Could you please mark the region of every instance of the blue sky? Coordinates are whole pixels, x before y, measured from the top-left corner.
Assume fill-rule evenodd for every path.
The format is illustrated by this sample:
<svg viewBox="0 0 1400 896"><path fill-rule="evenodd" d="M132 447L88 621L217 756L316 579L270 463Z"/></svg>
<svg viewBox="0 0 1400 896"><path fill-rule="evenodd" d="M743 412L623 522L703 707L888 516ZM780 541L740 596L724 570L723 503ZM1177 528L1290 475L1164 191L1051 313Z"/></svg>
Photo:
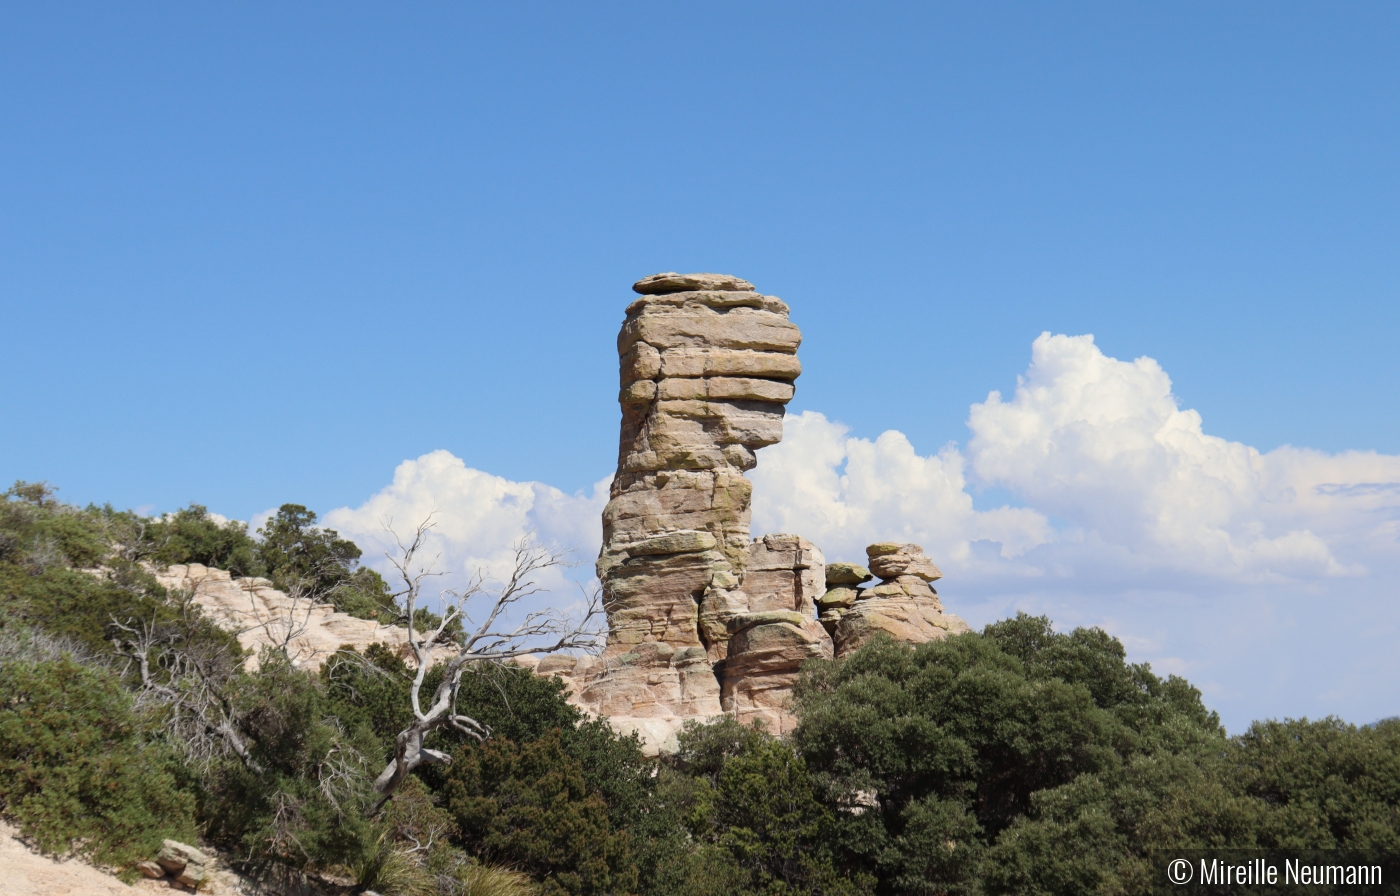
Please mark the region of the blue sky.
<svg viewBox="0 0 1400 896"><path fill-rule="evenodd" d="M1010 403L1041 333L1089 335L1107 360L1156 359L1180 408L1198 411L1206 434L1267 453L1282 446L1400 455L1400 300L1400 8L1382 4L416 4L12 4L0 10L0 399L0 478L53 481L66 499L166 511L195 500L239 519L291 500L324 512L365 505L405 462L439 450L503 480L589 495L616 461L615 334L635 278L663 270L732 272L787 300L806 336L795 413L811 412L869 442L897 430L924 459L955 442L977 512L1029 507L1062 531L1095 531L1083 503L1035 491L1035 480L994 465L967 422L994 389ZM1327 542L1346 587L1296 571L1271 573L1244 559L1190 586L1200 614L1241 590L1366 600L1392 630L1397 546L1375 522L1397 512L1384 503L1360 512L1287 523ZM1085 586L1083 559L1052 597L1007 586L1006 571L962 569L989 616L1018 605L1099 623L1162 582L1192 579L1158 555L1177 541L1123 548L1153 560ZM1400 690L1350 704L1298 698L1295 715L1339 707L1355 717L1400 711ZM1287 713L1240 684L1236 714ZM1110 604L1080 615L1069 596L1078 581ZM1103 366L1080 343L1057 345L1078 363ZM1131 645L1147 622L1129 613L1120 631ZM1157 661L1205 662L1161 644ZM1322 476L1314 485L1354 489L1363 480ZM980 543L964 531L945 548Z"/></svg>

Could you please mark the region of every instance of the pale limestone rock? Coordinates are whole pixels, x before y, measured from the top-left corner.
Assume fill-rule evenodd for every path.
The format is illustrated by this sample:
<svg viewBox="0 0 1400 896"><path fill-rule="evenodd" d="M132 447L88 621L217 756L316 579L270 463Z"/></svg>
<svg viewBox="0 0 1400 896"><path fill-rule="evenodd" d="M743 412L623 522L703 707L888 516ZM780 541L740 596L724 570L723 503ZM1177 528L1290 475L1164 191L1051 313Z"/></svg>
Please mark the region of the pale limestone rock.
<svg viewBox="0 0 1400 896"><path fill-rule="evenodd" d="M928 583L942 578L941 573L918 545L910 544L880 543L867 547L870 571L883 580L903 575L917 576Z"/></svg>
<svg viewBox="0 0 1400 896"><path fill-rule="evenodd" d="M930 595L937 602L936 591L922 578L912 575L901 575L884 580L880 584L860 591L858 599L863 600L886 597L896 598L906 596L927 599Z"/></svg>
<svg viewBox="0 0 1400 896"><path fill-rule="evenodd" d="M833 609L846 610L853 606L860 593L856 588L845 586L830 588L817 602L817 606L820 612L824 613Z"/></svg>
<svg viewBox="0 0 1400 896"><path fill-rule="evenodd" d="M787 703L803 663L810 659L833 657L833 647L829 634L817 617L816 599L825 593L825 558L813 544L797 536L780 534L758 538L750 545L743 587L749 598L750 612L731 619L727 659L722 668L722 706L744 723L759 721L774 734L788 732L796 725Z"/></svg>
<svg viewBox="0 0 1400 896"><path fill-rule="evenodd" d="M335 611L329 604L313 605L276 590L266 578L233 578L229 572L196 564L180 565L150 569L160 584L171 591L185 592L215 623L234 633L242 647L252 652L246 664L255 668L261 647L281 645L285 639L290 659L299 667L316 670L340 647L346 644L362 651L372 643L383 643L412 663L405 628L366 620ZM446 658L451 652L449 648L434 648L434 654Z"/></svg>
<svg viewBox="0 0 1400 896"><path fill-rule="evenodd" d="M707 588L699 609L699 621L702 639L707 647L707 654L712 662L720 662L727 657L732 620L749 613L749 598L745 592L716 585L712 579L711 587Z"/></svg>
<svg viewBox="0 0 1400 896"><path fill-rule="evenodd" d="M160 865L152 861L142 861L136 863L135 867L143 876L149 879L158 879L164 877L165 871Z"/></svg>
<svg viewBox="0 0 1400 896"><path fill-rule="evenodd" d="M722 274L678 274L673 271L649 276L638 281L632 286L635 292L646 295L656 295L697 290L716 291L754 291L754 286L746 280Z"/></svg>
<svg viewBox="0 0 1400 896"><path fill-rule="evenodd" d="M566 676L572 674L578 665L579 658L575 655L563 654L550 654L539 660L533 667L536 674L543 675L557 674Z"/></svg>
<svg viewBox="0 0 1400 896"><path fill-rule="evenodd" d="M784 734L795 728L795 720L790 711L789 700L802 663L810 659L831 658L831 642L818 620L801 617L802 625L784 621L753 625L738 632L730 639L730 655L724 667L723 703L725 710L747 725L759 720L770 733Z"/></svg>
<svg viewBox="0 0 1400 896"><path fill-rule="evenodd" d="M837 646L836 657L841 658L849 655L877 634L883 632L898 641L922 643L969 631L967 624L957 616L945 614L939 602L930 595L929 599L902 596L898 598L878 598L860 601L851 609L840 616L834 627L834 640Z"/></svg>
<svg viewBox="0 0 1400 896"><path fill-rule="evenodd" d="M811 618L816 616L815 600L826 592L825 559L821 551L812 543L796 535L772 534L754 540L748 551L743 588L750 597L751 611L791 609Z"/></svg>
<svg viewBox="0 0 1400 896"><path fill-rule="evenodd" d="M655 371L628 379L624 365L624 383L635 379L652 379L659 373L661 377L717 377L721 376L754 377L790 382L801 374L801 363L795 355L768 352L703 348L678 348L667 351L664 356L644 343L638 343L633 350L635 354L644 350L658 357Z"/></svg>
<svg viewBox="0 0 1400 896"><path fill-rule="evenodd" d="M794 610L769 610L739 614L732 618L728 625L728 630L731 637L755 625L766 625L780 623L786 623L800 628L806 622L806 618Z"/></svg>
<svg viewBox="0 0 1400 896"><path fill-rule="evenodd" d="M204 879L210 862L209 857L197 848L167 838L155 859L156 864L178 882L188 887L197 887Z"/></svg>
<svg viewBox="0 0 1400 896"><path fill-rule="evenodd" d="M620 546L631 557L711 551L718 543L714 536L705 531L678 531L652 537L633 544Z"/></svg>

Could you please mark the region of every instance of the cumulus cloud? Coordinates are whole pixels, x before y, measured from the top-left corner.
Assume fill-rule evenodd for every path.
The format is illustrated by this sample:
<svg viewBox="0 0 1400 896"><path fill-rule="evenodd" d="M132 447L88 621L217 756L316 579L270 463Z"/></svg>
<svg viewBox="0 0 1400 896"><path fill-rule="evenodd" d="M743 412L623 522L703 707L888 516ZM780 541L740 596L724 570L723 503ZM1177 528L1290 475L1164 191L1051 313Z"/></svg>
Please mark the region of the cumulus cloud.
<svg viewBox="0 0 1400 896"><path fill-rule="evenodd" d="M1021 610L1048 615L1062 626L1099 625L1122 639L1134 660L1191 678L1234 731L1263 716L1338 714L1363 721L1400 711L1400 655L1391 646L1400 632L1400 457L1356 451L1333 454L1287 446L1267 452L1205 433L1199 413L1179 407L1166 372L1149 357L1127 362L1104 356L1091 338L1044 335L1034 342L1030 364L1010 399L994 392L970 410L966 448L951 444L924 455L895 429L868 440L814 411L789 417L782 444L763 451L755 472L754 531L790 531L817 541L831 559L860 559L867 543L894 538L922 543L946 573L940 588L950 608L978 626ZM1019 506L981 507L986 494L1009 494Z"/></svg>
<svg viewBox="0 0 1400 896"><path fill-rule="evenodd" d="M1043 336L1032 346L1032 361L1009 401L996 392L970 410L967 452L950 442L934 454L920 455L904 434L892 429L873 439L852 437L846 427L810 410L787 419L783 443L764 451L754 473L756 530L800 532L843 557L857 557L865 544L890 538L917 541L950 567L974 572L1127 582L1157 575L1249 583L1292 582L1363 576L1371 562L1394 562L1400 516L1400 457L1364 452L1332 454L1286 446L1267 453L1205 433L1199 413L1178 407L1167 373L1150 357L1127 362L1104 356L1090 336ZM1024 506L977 509L975 496L988 485L1011 492ZM983 541L995 551L976 550Z"/></svg>
<svg viewBox="0 0 1400 896"><path fill-rule="evenodd" d="M781 444L761 451L754 479L754 531L799 533L821 546L829 559L860 559L873 541L896 540L921 543L946 573L939 587L949 608L978 626L1021 610L1047 614L1063 626L1099 625L1122 639L1132 658L1191 678L1234 731L1258 717L1336 713L1361 722L1400 711L1400 599L1400 457L1369 452L1327 453L1288 446L1265 452L1206 433L1199 413L1180 407L1165 371L1150 357L1125 362L1102 354L1091 336L1043 335L1034 342L1029 366L1009 399L996 392L970 410L965 448L953 442L923 454L897 429L866 439L816 411L788 416ZM499 576L508 568L511 543L532 529L545 541L577 547L586 578L599 545L609 479L573 495L539 482L514 482L473 468L444 450L401 463L389 485L358 507L331 511L324 522L360 543L370 563L395 547L384 522L405 533L433 511L437 522L430 544L453 585L480 568ZM548 583L556 595L576 593L561 576Z"/></svg>
<svg viewBox="0 0 1400 896"><path fill-rule="evenodd" d="M597 482L591 491L571 495L544 483L511 481L470 467L446 450L438 450L398 465L391 483L356 508L344 507L326 513L323 523L355 541L365 552L364 562L389 577L393 569L387 558L398 551L396 539L410 536L418 524L431 516L433 523L424 557L433 558L444 588L459 588L478 572L498 581L511 571L514 544L530 533L546 546L572 551L578 566L573 570L556 570L541 582L561 605L572 603L577 592L574 581L592 579L592 564L601 544L601 512L607 500L610 477Z"/></svg>
<svg viewBox="0 0 1400 896"><path fill-rule="evenodd" d="M849 436L849 428L808 410L785 420L783 442L762 452L758 468L750 475L754 482L754 532L787 532L802 535L818 544L833 559L864 558L864 546L880 540L915 541L947 565L962 566L974 563L971 544L980 541L995 543L998 557L1010 560L1055 538L1046 516L1033 509L1006 507L976 511L966 478L966 460L952 443L930 456L920 456L904 434L891 429L873 440Z"/></svg>
<svg viewBox="0 0 1400 896"><path fill-rule="evenodd" d="M1040 336L1032 347L1032 362L1009 402L996 392L970 410L968 454L975 474L984 483L1006 487L1045 514L1068 521L1067 539L1093 539L1132 559L1130 567L1261 582L1363 575L1366 571L1360 546L1394 541L1394 520L1375 513L1400 506L1400 499L1384 485L1400 482L1400 458L1356 451L1338 455L1287 447L1266 452L1204 433L1198 412L1179 408L1166 372L1150 357L1127 362L1104 356L1090 337Z"/></svg>

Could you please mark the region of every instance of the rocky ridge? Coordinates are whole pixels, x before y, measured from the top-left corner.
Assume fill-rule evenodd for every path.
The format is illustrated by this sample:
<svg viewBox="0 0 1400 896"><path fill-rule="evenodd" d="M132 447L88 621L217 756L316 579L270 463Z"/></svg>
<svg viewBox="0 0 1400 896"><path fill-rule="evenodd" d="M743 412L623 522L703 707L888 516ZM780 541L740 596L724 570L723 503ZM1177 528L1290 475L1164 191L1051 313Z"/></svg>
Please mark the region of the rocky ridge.
<svg viewBox="0 0 1400 896"><path fill-rule="evenodd" d="M172 592L184 592L219 624L237 635L240 645L252 652L247 664L255 668L260 648L285 644L293 665L316 670L344 644L362 650L375 642L385 644L411 661L406 629L337 612L331 605L296 598L276 589L267 578L233 577L229 572L199 564L180 564L151 569L158 582Z"/></svg>

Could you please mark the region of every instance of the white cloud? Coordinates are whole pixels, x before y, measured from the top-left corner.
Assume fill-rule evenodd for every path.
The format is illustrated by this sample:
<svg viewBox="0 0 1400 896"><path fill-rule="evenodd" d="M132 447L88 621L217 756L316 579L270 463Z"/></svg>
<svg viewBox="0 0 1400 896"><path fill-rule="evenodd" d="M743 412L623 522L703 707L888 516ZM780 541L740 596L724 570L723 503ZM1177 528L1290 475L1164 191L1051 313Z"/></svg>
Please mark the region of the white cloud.
<svg viewBox="0 0 1400 896"><path fill-rule="evenodd" d="M1283 581L1361 575L1366 570L1353 550L1356 540L1374 541L1385 533L1375 528L1374 511L1388 499L1382 492L1353 493L1359 482L1400 482L1400 458L1357 452L1335 455L1286 447L1262 454L1250 446L1205 434L1199 413L1178 408L1167 374L1149 357L1126 362L1104 356L1089 336L1052 336L1045 333L1034 342L1031 365L1008 403L996 392L971 409L968 455L980 481L1011 489L1033 507L1074 527L1073 535L1122 548L1133 567L1250 581Z"/></svg>
<svg viewBox="0 0 1400 896"><path fill-rule="evenodd" d="M1009 402L996 392L971 408L966 456L951 442L935 454L921 456L902 433L889 429L874 440L852 437L846 427L810 410L787 419L783 443L763 451L753 477L755 531L789 531L808 536L835 556L859 557L866 543L895 538L916 541L952 569L1145 585L1150 574L1245 583L1304 582L1365 575L1371 562L1394 563L1400 531L1400 458L1361 451L1334 455L1286 446L1267 453L1205 433L1198 412L1179 409L1166 373L1149 357L1126 363L1103 355L1091 338L1043 335L1033 344L1031 364ZM976 510L974 496L985 485L1009 490L1026 506ZM974 550L976 542L995 542L994 552Z"/></svg>
<svg viewBox="0 0 1400 896"><path fill-rule="evenodd" d="M574 605L578 596L573 581L589 581L601 540L601 512L607 500L610 477L595 484L591 493L568 494L540 482L517 482L467 467L463 460L442 449L399 464L391 483L357 508L344 507L325 513L323 523L355 541L365 551L364 562L391 578L392 568L386 556L398 553L394 532L403 539L411 535L417 525L431 516L434 524L423 557L435 560L435 568L444 574L439 584L444 588L459 588L478 570L498 581L511 571L513 544L530 532L545 545L571 551L578 564L571 575L561 570L541 580L556 605Z"/></svg>
<svg viewBox="0 0 1400 896"><path fill-rule="evenodd" d="M1048 615L1063 627L1098 624L1124 641L1132 658L1190 678L1235 731L1255 717L1337 714L1361 722L1400 712L1400 505L1400 457L1369 452L1327 453L1288 446L1267 452L1205 433L1199 413L1179 408L1166 373L1149 357L1127 362L1104 356L1091 336L1043 336L1034 341L1030 365L1009 400L995 392L970 410L967 448L951 443L924 455L893 429L872 439L853 436L847 427L812 411L787 417L783 443L761 451L754 479L754 533L791 532L812 539L832 559L860 560L868 543L893 539L921 543L946 574L939 588L949 608L978 626L1023 609ZM574 496L538 482L513 482L472 468L443 450L400 464L391 484L357 508L331 511L324 522L360 543L371 562L392 546L380 522L389 519L402 532L437 510L432 546L455 583L479 567L503 573L513 541L532 528L546 540L578 547L585 577L598 548L609 480ZM989 486L1011 495L1022 506L978 507ZM569 582L549 583L571 596Z"/></svg>
<svg viewBox="0 0 1400 896"><path fill-rule="evenodd" d="M1044 335L1033 343L1031 364L1009 401L996 392L970 410L967 450L948 444L935 454L920 455L904 435L891 429L873 440L853 437L846 427L811 411L788 418L783 443L762 452L755 472L754 530L801 533L822 546L830 559L860 559L867 543L894 538L922 543L946 574L939 586L948 607L978 626L1023 609L1048 615L1063 627L1097 624L1124 640L1132 658L1192 679L1236 731L1254 717L1335 713L1361 721L1400 712L1400 599L1400 457L1367 452L1330 453L1287 447L1266 452L1205 433L1198 412L1179 408L1166 373L1149 357L1126 363L1103 355L1091 338ZM978 510L977 497L987 486L1010 492L1023 506Z"/></svg>
<svg viewBox="0 0 1400 896"><path fill-rule="evenodd" d="M1045 517L1035 510L1006 507L984 511L975 511L965 476L965 460L954 444L946 446L936 455L920 456L904 434L890 429L873 441L849 436L848 428L809 410L786 418L783 443L764 450L754 472L754 531L798 533L819 545L830 559L862 560L866 544L885 540L916 541L947 566L962 567L975 562L969 545L977 541L997 542L1001 558L1015 558L1055 537Z"/></svg>

